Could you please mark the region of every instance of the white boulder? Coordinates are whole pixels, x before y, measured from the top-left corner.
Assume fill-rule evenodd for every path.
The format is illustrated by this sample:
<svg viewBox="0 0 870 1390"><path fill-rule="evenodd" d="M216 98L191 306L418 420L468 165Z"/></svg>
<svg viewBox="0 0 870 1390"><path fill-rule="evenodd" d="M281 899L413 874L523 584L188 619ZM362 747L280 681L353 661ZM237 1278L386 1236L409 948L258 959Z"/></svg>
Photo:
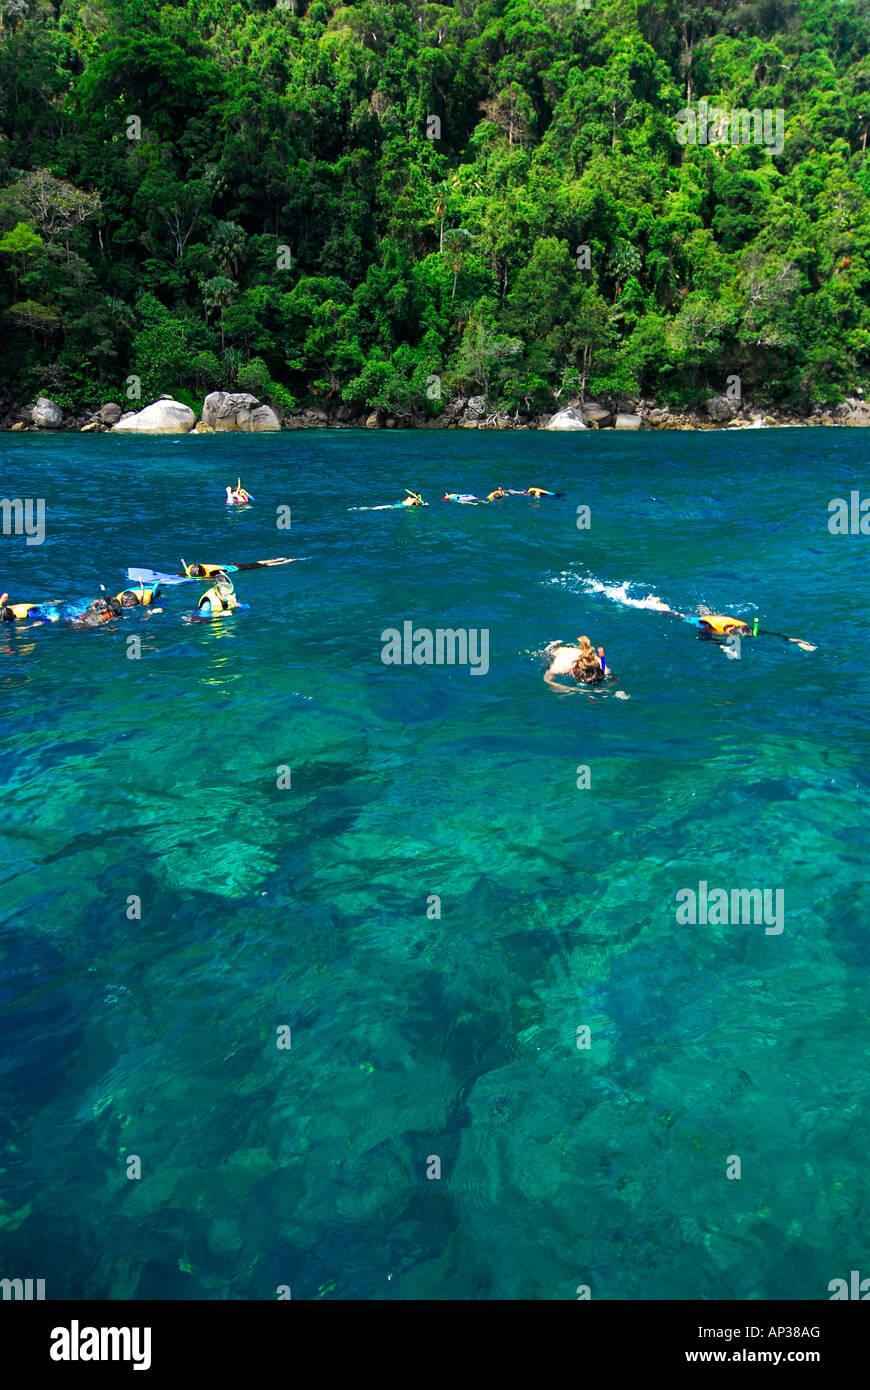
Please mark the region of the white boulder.
<svg viewBox="0 0 870 1390"><path fill-rule="evenodd" d="M620 413L616 415L615 426L616 430L639 430L642 426L642 417L636 414L624 413Z"/></svg>
<svg viewBox="0 0 870 1390"><path fill-rule="evenodd" d="M268 405L261 405L251 412L251 422L250 429L254 431L275 431L281 428L280 422L275 412Z"/></svg>
<svg viewBox="0 0 870 1390"><path fill-rule="evenodd" d="M194 425L196 417L194 411L186 405L168 398L163 398L137 412L123 416L112 428L112 432L124 432L169 434L188 433Z"/></svg>
<svg viewBox="0 0 870 1390"><path fill-rule="evenodd" d="M32 411L32 424L38 428L45 429L55 429L61 426L62 420L62 411L58 405L48 398L39 397Z"/></svg>
<svg viewBox="0 0 870 1390"><path fill-rule="evenodd" d="M588 428L577 408L568 407L554 414L545 426L545 430L584 430Z"/></svg>
<svg viewBox="0 0 870 1390"><path fill-rule="evenodd" d="M205 398L202 415L203 423L211 426L216 432L237 431L267 431L280 429L280 423L275 413L270 407L260 404L256 397L248 393L232 393L217 391L211 393Z"/></svg>

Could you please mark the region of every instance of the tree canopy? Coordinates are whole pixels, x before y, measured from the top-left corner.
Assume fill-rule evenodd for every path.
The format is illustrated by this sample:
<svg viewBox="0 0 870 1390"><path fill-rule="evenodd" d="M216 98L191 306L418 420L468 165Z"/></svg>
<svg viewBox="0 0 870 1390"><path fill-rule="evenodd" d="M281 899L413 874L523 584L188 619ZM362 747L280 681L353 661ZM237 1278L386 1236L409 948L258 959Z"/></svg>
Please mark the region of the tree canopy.
<svg viewBox="0 0 870 1390"><path fill-rule="evenodd" d="M549 409L564 390L644 394L675 405L698 403L737 373L746 395L796 407L870 387L870 167L870 11L866 0L589 0L364 0L341 4L295 0L4 0L0 7L0 300L6 388L23 399L47 390L63 404L90 407L120 395L131 372L154 394L257 384L264 399L438 412L453 390L484 394L493 407ZM726 123L726 140L682 139L681 126L703 130L702 104Z"/></svg>

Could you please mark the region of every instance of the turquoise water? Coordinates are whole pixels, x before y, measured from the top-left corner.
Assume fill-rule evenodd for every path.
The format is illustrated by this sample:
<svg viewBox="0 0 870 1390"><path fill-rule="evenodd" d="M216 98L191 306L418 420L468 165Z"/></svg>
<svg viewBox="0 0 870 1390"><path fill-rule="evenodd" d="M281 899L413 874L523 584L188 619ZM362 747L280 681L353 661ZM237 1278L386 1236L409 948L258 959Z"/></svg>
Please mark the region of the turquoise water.
<svg viewBox="0 0 870 1390"><path fill-rule="evenodd" d="M3 436L3 495L46 498L46 543L3 537L1 581L15 601L120 589L124 567L306 555L305 562L237 577L251 611L214 624L186 622L201 585L165 591L162 612L93 631L6 628L0 635L5 720L0 931L0 1276L45 1277L48 1297L270 1299L283 1284L299 1299L574 1299L581 1283L597 1298L828 1298L827 1283L867 1263L870 1193L865 1153L870 965L867 937L868 677L865 620L867 538L829 536L827 503L865 482L861 431L775 430L733 434L333 433L191 438ZM411 618L417 626L487 628L490 670L382 664L380 632ZM784 890L784 932L753 925L677 925L675 894L699 884ZM745 641L735 661L672 618L636 605L652 593L681 610L701 603L819 643L814 655L775 639ZM605 646L617 686L559 696L541 681L543 644L582 633ZM485 492L497 485L564 489L568 499L476 508L434 503L446 490ZM347 512L397 498L407 483L434 502L424 511ZM222 490L239 472L258 504L228 513ZM577 505L592 507L591 530L576 528ZM292 530L275 528L280 505L292 508ZM141 660L126 657L128 635L141 636ZM740 1180L725 1178L730 1155L742 1159Z"/></svg>

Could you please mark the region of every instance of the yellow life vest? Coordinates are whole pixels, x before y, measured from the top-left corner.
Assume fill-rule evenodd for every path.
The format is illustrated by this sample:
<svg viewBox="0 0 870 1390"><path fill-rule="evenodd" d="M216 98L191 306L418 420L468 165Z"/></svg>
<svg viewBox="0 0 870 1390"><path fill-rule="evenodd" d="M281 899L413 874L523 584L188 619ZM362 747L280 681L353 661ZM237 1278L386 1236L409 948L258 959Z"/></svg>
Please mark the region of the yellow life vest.
<svg viewBox="0 0 870 1390"><path fill-rule="evenodd" d="M210 577L214 574L220 571L225 571L227 566L218 564L196 564L196 568L203 573L192 576L191 572L194 567L193 565L189 565L182 559L181 563L187 576L199 578Z"/></svg>
<svg viewBox="0 0 870 1390"><path fill-rule="evenodd" d="M700 624L718 635L725 635L750 629L748 624L744 621L727 615L715 615L705 614L700 616Z"/></svg>
<svg viewBox="0 0 870 1390"><path fill-rule="evenodd" d="M197 608L201 609L207 606L213 611L226 611L235 605L234 600L234 596L230 595L226 600L219 595L216 586L203 593Z"/></svg>
<svg viewBox="0 0 870 1390"><path fill-rule="evenodd" d="M531 487L527 489L527 495L540 499L541 496L546 494L547 490L537 487Z"/></svg>
<svg viewBox="0 0 870 1390"><path fill-rule="evenodd" d="M15 603L6 605L13 613L16 620L22 620L26 618L29 611L40 606L35 603Z"/></svg>
<svg viewBox="0 0 870 1390"><path fill-rule="evenodd" d="M122 602L125 594L133 594L139 604L146 606L152 603L155 592L153 588L143 588L132 588L122 591L115 596L118 602Z"/></svg>

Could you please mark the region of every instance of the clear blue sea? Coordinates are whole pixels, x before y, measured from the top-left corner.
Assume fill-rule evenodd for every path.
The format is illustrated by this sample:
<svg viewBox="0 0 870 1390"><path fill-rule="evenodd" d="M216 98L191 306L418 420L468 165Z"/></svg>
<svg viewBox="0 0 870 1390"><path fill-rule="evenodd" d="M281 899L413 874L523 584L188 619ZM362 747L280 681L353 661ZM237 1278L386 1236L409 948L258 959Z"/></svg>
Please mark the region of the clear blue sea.
<svg viewBox="0 0 870 1390"><path fill-rule="evenodd" d="M0 491L47 502L45 544L0 539L0 584L14 600L84 597L123 587L123 568L307 555L302 563L237 576L248 611L214 623L188 623L202 584L166 589L160 614L133 614L98 632L5 626L0 636L4 734L0 919L0 1276L45 1278L47 1298L273 1299L282 1285L297 1299L573 1300L583 1284L595 1299L828 1299L828 1283L870 1259L866 1078L870 1046L867 843L870 712L866 594L868 537L829 535L827 502L868 484L862 431L787 429L733 433L309 433L181 438L3 435ZM380 633L409 619L418 627L487 629L490 668L384 665ZM675 895L704 881L713 887L783 889L784 931L769 935L761 924L678 925ZM739 661L643 602L653 595L686 612L701 604L819 644L811 654L772 636L743 642ZM542 681L542 646L584 633L606 649L617 683L561 696ZM466 507L437 502L448 489L483 494L498 485L564 490L567 499ZM348 511L397 499L406 485L423 492L426 510ZM229 513L223 488L239 474L257 503ZM275 527L280 506L292 508L291 531ZM591 507L591 529L576 528L578 505Z"/></svg>

